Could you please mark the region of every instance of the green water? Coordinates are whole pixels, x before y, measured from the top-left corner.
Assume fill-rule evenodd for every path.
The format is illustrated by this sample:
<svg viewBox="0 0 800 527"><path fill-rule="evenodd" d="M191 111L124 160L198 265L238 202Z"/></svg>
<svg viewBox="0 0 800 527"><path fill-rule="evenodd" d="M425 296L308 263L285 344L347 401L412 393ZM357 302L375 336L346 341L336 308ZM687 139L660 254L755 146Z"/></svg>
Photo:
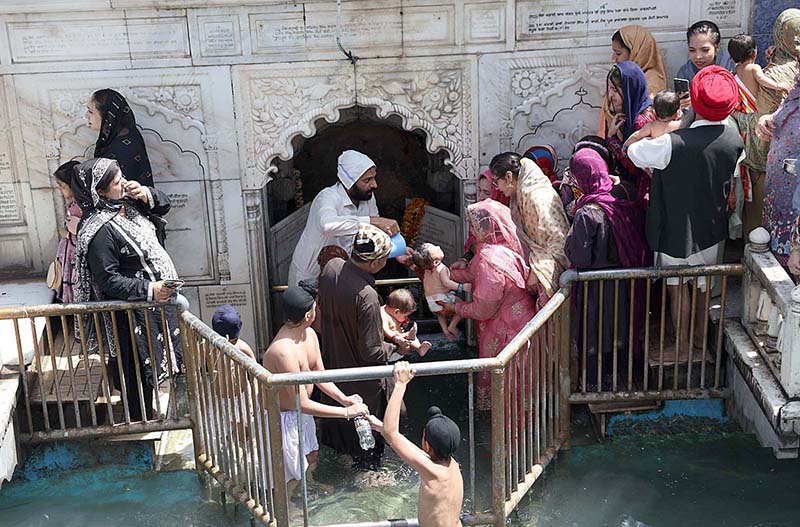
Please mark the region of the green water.
<svg viewBox="0 0 800 527"><path fill-rule="evenodd" d="M510 520L510 526L542 527L603 526L635 527L650 526L726 526L779 527L800 525L800 461L776 461L769 450L759 448L751 436L738 433L722 435L687 434L618 439L599 445L577 447L559 456ZM215 527L249 525L249 520L240 507L236 516L230 502L224 511L218 501L218 491L211 491L212 502L193 472L155 473L139 470L107 467L95 470L73 471L44 480L6 483L0 492L0 525L35 527L175 526ZM391 455L379 473L367 474L353 472L344 459L327 456L317 472L319 482L311 482L311 521L316 524L414 515L418 478ZM481 473L479 477L486 481L489 473Z"/></svg>
<svg viewBox="0 0 800 527"><path fill-rule="evenodd" d="M671 418L682 425L671 429L704 431L697 433L669 434L651 430L645 435L627 435L599 444L580 445L558 455L509 521L511 527L718 527L784 527L800 525L800 460L775 461L771 450L760 448L752 436L730 432L732 425L694 426L691 419ZM69 471L43 480L7 482L0 491L0 526L103 527L111 525L123 527L215 527L249 525L249 517L241 506L236 516L231 502L223 509L219 502L219 488L209 491L192 472L158 473L119 467L104 467L99 469ZM364 473L353 470L348 459L322 447L319 464L309 484L310 522L314 525L416 516L417 476L388 449L380 471ZM403 432L418 443L428 406L435 403L458 423L467 439L467 376L452 376L444 378L417 378L410 385L406 398L409 414L402 424ZM490 429L487 419L476 420L477 509L488 509L490 501ZM469 451L465 440L457 454L465 479L465 512L471 508L469 481ZM293 498L293 525L301 525L299 497ZM436 355L429 360L463 357L463 351ZM587 440L586 433L576 433L574 438Z"/></svg>

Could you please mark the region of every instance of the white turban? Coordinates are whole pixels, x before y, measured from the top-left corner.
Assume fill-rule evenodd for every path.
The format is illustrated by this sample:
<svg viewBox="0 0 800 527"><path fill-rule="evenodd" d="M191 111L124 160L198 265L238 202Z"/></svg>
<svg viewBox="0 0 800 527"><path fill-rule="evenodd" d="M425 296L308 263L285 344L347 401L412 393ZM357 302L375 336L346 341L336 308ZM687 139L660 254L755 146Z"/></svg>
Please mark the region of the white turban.
<svg viewBox="0 0 800 527"><path fill-rule="evenodd" d="M346 150L338 158L337 172L338 178L346 189L350 189L356 182L366 171L375 166L375 163L367 156L355 150Z"/></svg>

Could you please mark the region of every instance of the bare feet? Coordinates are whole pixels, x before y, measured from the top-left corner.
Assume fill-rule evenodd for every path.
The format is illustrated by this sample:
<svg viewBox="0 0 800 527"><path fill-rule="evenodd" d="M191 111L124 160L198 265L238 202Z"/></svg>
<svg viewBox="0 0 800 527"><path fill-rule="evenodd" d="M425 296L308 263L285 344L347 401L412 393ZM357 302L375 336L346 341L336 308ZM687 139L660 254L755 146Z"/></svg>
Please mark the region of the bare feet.
<svg viewBox="0 0 800 527"><path fill-rule="evenodd" d="M449 342L453 342L457 339L457 335L453 333L448 329L444 329L443 332L446 338Z"/></svg>
<svg viewBox="0 0 800 527"><path fill-rule="evenodd" d="M448 340L452 342L456 340L460 337L461 333L459 329L456 327L452 327L454 328L448 328L446 335L449 335Z"/></svg>
<svg viewBox="0 0 800 527"><path fill-rule="evenodd" d="M425 355L430 349L432 345L429 341L423 341L417 351L420 357L424 357Z"/></svg>

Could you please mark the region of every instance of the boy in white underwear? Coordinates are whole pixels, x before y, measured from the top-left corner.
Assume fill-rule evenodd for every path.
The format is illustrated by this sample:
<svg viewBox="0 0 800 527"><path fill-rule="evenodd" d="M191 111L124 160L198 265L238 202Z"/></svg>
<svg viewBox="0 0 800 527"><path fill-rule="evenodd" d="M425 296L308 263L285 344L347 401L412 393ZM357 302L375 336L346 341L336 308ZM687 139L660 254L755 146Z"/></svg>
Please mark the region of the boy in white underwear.
<svg viewBox="0 0 800 527"><path fill-rule="evenodd" d="M327 405L314 401L310 397L314 385L303 385L299 389L304 452L301 456L298 450L298 428L294 386L287 386L279 389L279 395L285 476L286 481L290 483L290 492L294 489L306 469L316 463L319 448L313 416L346 419L369 414L369 410L355 395L347 396L333 383L318 383L320 390L339 403L341 407ZM324 371L317 336L311 328L315 317L316 291L304 284L287 288L281 299L284 316L284 323L263 356L263 366L272 373L286 373L306 371Z"/></svg>
<svg viewBox="0 0 800 527"><path fill-rule="evenodd" d="M470 291L470 284L463 284L453 281L450 277L450 270L443 262L444 254L440 246L429 243L423 243L418 250L413 252L412 257L413 264L420 269L424 270L423 286L428 304L432 313L436 314L442 330L448 341L455 341L460 334L457 326L461 318L457 315L453 315L449 322L442 312L442 308L437 302L450 303L455 303L455 292Z"/></svg>

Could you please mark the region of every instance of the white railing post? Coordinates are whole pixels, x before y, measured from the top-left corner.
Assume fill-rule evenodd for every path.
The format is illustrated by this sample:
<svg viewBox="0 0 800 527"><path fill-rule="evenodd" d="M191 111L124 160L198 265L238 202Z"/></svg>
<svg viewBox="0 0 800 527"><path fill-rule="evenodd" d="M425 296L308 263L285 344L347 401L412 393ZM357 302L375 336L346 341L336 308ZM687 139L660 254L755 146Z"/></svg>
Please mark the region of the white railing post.
<svg viewBox="0 0 800 527"><path fill-rule="evenodd" d="M746 245L744 258L745 268L742 287L743 295L742 324L746 327L750 327L759 320L759 314L765 323L768 319L768 313L764 313L764 297L768 298L755 272L757 265L756 258L768 252L770 236L768 232L760 226L751 232L748 237L750 243Z"/></svg>
<svg viewBox="0 0 800 527"><path fill-rule="evenodd" d="M800 285L792 290L790 307L783 323L778 344L781 359L780 366L780 378L781 384L789 397L794 398L800 396Z"/></svg>

